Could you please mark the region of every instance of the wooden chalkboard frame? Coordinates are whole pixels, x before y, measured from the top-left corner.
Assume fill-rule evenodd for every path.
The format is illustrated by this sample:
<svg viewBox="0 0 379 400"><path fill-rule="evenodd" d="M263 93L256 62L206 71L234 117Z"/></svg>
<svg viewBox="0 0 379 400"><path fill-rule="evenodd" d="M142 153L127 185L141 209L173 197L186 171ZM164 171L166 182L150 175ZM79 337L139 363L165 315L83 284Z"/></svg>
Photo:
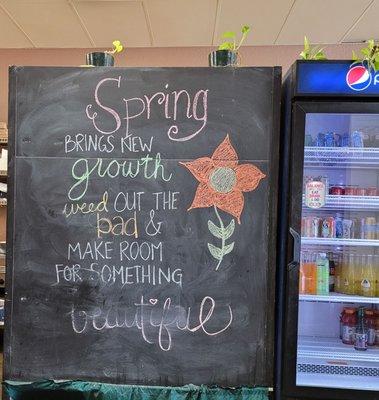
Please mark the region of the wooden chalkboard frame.
<svg viewBox="0 0 379 400"><path fill-rule="evenodd" d="M272 67L273 83L272 92L273 96L272 101L273 124L270 134L271 141L270 146L270 158L269 199L268 207L270 215L268 223L268 229L270 240L268 246L268 276L272 278L267 280L267 297L261 305L267 308L265 331L265 343L266 365L255 366L264 370L264 381L250 383L272 387L274 378L274 347L275 325L275 283L277 252L277 243L276 238L278 217L277 212L278 185L279 151L280 132L279 128L280 122L280 101L281 79L281 67ZM6 303L5 312L5 325L11 327L5 329L4 340L4 378L13 380L18 378L12 375L12 369L10 364L12 328L13 271L14 259L13 241L18 234L14 230L15 211L14 207L17 173L15 163L16 152L17 112L17 67L10 67L9 92L9 138L8 169L9 173L8 186L7 245Z"/></svg>

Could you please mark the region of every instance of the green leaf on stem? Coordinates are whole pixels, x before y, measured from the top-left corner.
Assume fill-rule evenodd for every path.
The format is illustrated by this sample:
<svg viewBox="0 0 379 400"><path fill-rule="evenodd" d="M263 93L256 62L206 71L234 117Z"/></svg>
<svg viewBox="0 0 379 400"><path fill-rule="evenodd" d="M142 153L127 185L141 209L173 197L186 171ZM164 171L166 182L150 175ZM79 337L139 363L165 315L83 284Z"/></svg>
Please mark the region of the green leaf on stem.
<svg viewBox="0 0 379 400"><path fill-rule="evenodd" d="M222 239L224 236L223 230L219 227L214 224L211 220L208 220L208 228L211 233L216 237Z"/></svg>
<svg viewBox="0 0 379 400"><path fill-rule="evenodd" d="M225 42L221 44L220 44L218 48L220 50L233 50L234 48L234 46L232 42Z"/></svg>
<svg viewBox="0 0 379 400"><path fill-rule="evenodd" d="M305 35L304 37L304 51L307 52L308 52L310 48L310 44L308 39Z"/></svg>
<svg viewBox="0 0 379 400"><path fill-rule="evenodd" d="M250 26L246 25L245 24L242 28L241 32L243 33L241 34L247 35L250 31Z"/></svg>
<svg viewBox="0 0 379 400"><path fill-rule="evenodd" d="M223 250L224 250L223 253L225 255L230 253L234 248L234 242L231 243L225 246Z"/></svg>
<svg viewBox="0 0 379 400"><path fill-rule="evenodd" d="M220 260L222 259L223 255L223 253L221 249L217 247L210 243L208 243L208 248L211 254L215 259Z"/></svg>
<svg viewBox="0 0 379 400"><path fill-rule="evenodd" d="M236 35L235 32L231 31L227 31L223 33L222 37L225 38L229 38L234 39Z"/></svg>

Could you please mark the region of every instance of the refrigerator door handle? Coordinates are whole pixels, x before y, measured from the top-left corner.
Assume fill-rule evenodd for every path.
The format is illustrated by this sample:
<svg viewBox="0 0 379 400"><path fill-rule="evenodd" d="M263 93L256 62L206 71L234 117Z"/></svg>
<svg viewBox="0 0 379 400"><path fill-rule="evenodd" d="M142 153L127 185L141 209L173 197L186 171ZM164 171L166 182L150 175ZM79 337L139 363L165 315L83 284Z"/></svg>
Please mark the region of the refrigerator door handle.
<svg viewBox="0 0 379 400"><path fill-rule="evenodd" d="M293 258L288 267L290 270L297 267L300 263L300 257L301 241L301 237L299 233L294 229L290 226L289 231L293 238Z"/></svg>

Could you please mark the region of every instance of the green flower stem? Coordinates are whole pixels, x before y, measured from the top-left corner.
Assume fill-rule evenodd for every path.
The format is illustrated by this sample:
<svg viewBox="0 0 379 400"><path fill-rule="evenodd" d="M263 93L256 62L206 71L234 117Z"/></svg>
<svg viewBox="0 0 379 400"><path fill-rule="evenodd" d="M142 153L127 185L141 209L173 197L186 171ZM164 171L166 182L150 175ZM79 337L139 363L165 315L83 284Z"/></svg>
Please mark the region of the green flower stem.
<svg viewBox="0 0 379 400"><path fill-rule="evenodd" d="M220 266L223 259L224 253L225 242L225 238L224 237L220 240L222 240L221 248L222 256L218 262L217 266L216 267L216 271L218 270L219 266ZM224 225L222 220L220 216L216 206L214 206L215 212L220 224L222 231L224 231Z"/></svg>

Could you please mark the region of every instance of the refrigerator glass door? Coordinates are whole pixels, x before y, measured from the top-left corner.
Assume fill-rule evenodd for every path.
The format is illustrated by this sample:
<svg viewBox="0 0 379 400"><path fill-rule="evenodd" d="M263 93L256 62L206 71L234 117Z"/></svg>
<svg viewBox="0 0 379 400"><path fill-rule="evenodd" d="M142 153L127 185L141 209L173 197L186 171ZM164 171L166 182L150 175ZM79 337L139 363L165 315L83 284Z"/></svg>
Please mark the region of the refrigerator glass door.
<svg viewBox="0 0 379 400"><path fill-rule="evenodd" d="M303 387L319 387L379 391L379 157L379 114L337 113L305 113L305 124L302 210L298 316L297 357L296 385Z"/></svg>

